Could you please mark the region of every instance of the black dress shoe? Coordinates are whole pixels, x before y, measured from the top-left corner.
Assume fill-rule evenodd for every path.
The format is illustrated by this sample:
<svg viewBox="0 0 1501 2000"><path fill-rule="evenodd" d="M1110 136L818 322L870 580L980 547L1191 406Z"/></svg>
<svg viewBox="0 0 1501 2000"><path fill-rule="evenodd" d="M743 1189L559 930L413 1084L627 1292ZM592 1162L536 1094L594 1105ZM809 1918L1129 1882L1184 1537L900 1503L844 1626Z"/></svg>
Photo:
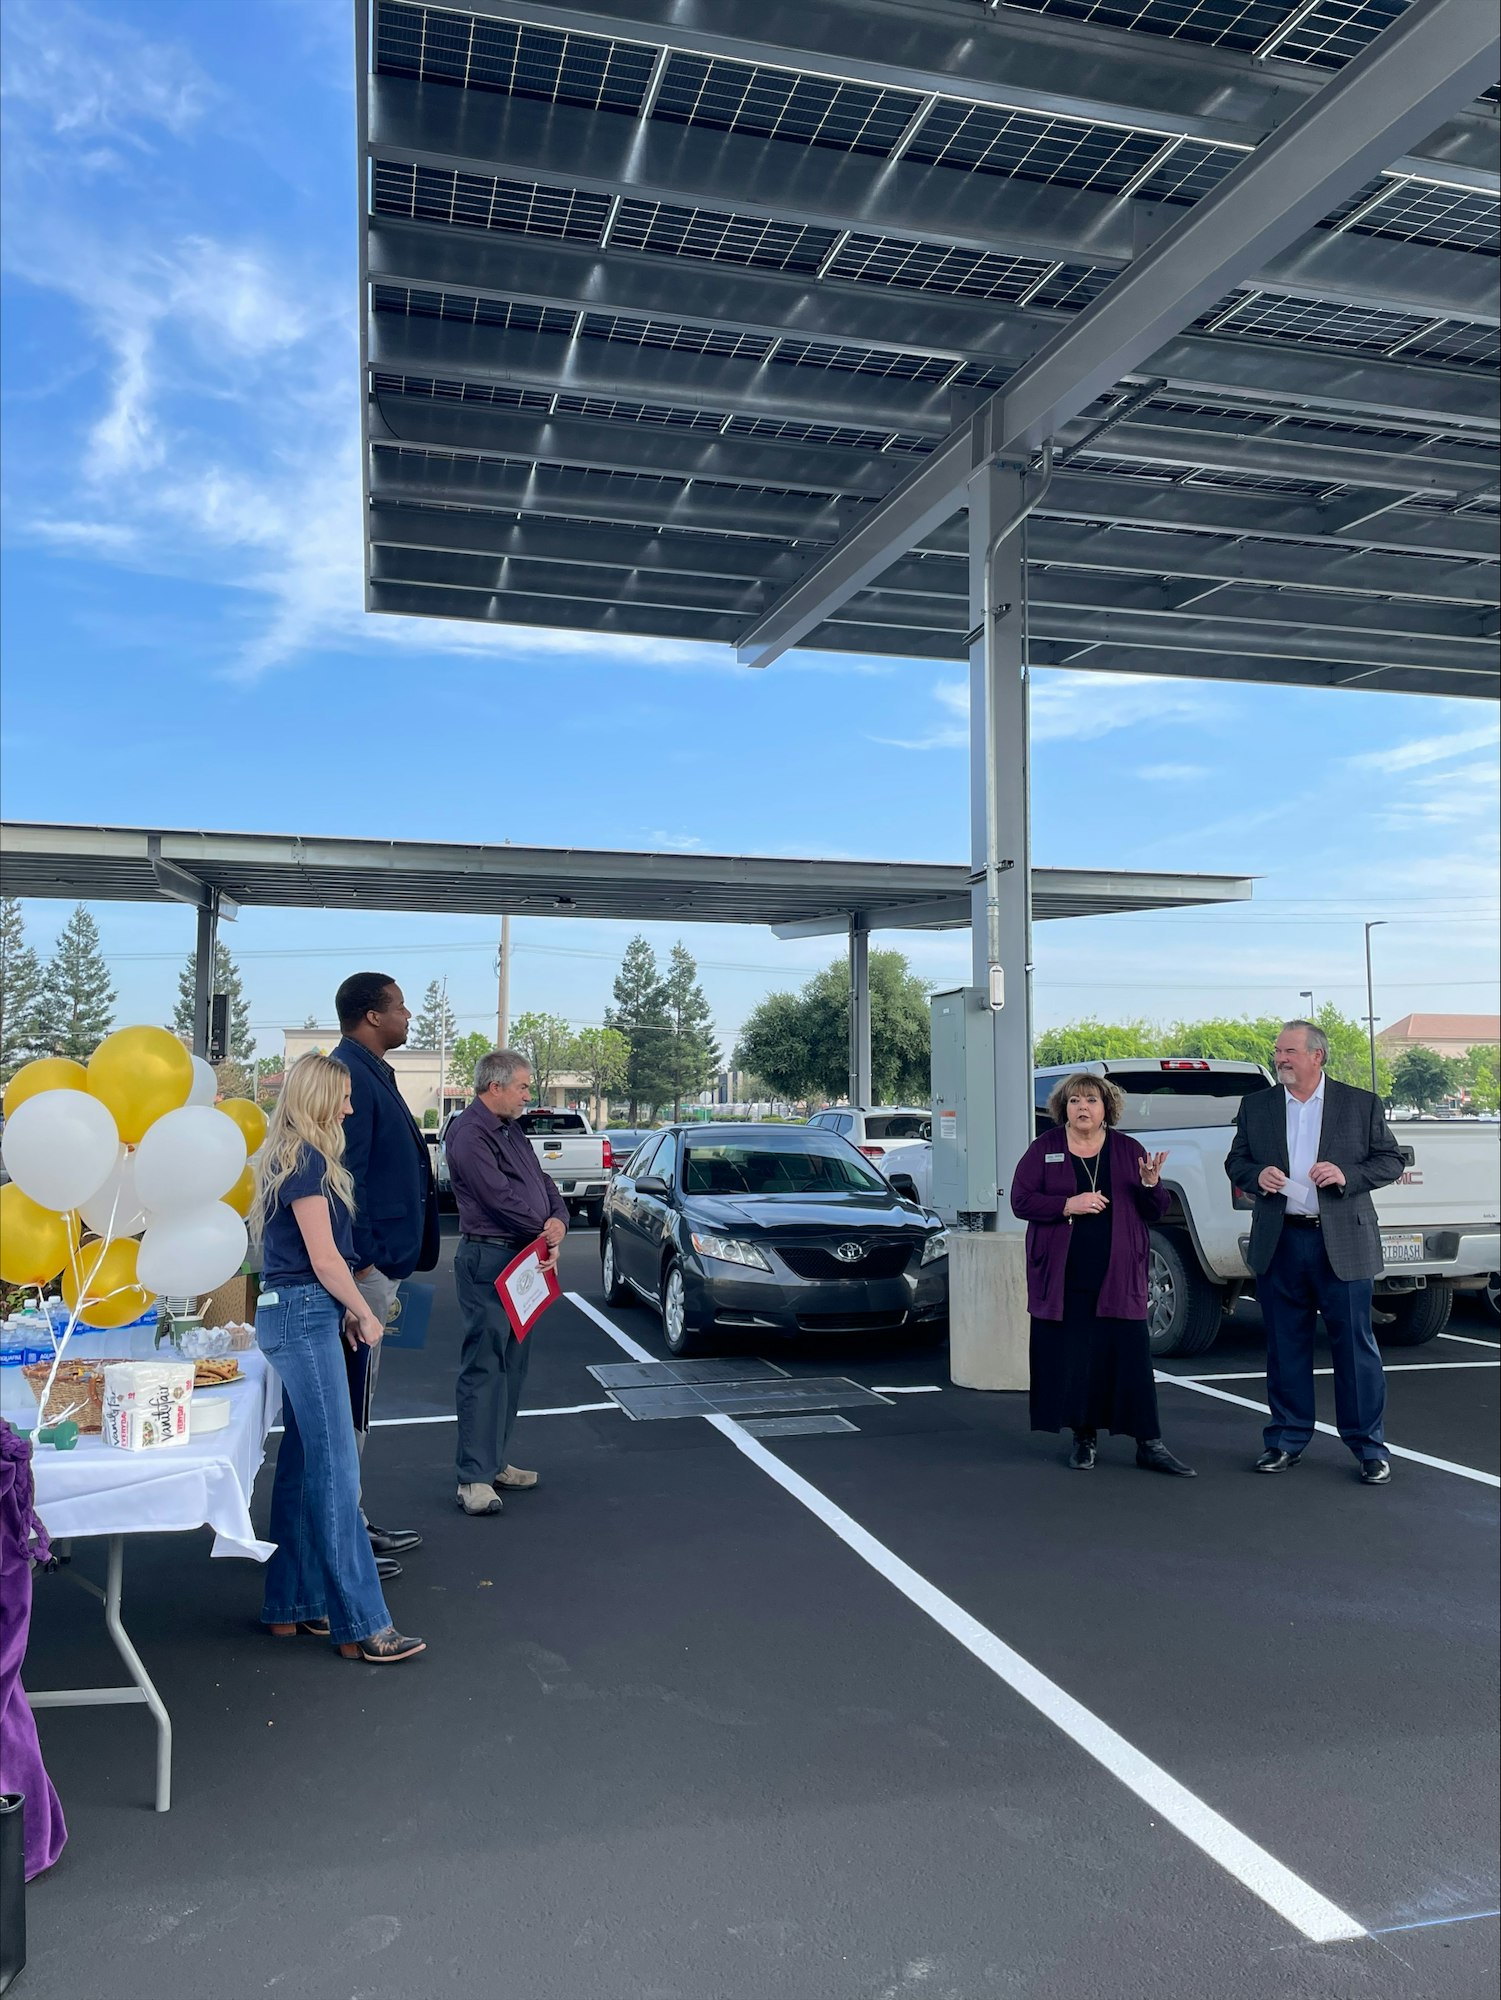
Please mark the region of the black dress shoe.
<svg viewBox="0 0 1501 2000"><path fill-rule="evenodd" d="M1069 1469L1092 1469L1096 1466L1097 1446L1095 1434L1075 1434L1068 1461Z"/></svg>
<svg viewBox="0 0 1501 2000"><path fill-rule="evenodd" d="M414 1550L422 1545L422 1537L417 1531L385 1528L367 1522L367 1531L373 1553L378 1557L390 1557Z"/></svg>
<svg viewBox="0 0 1501 2000"><path fill-rule="evenodd" d="M388 1583L400 1577L403 1572L401 1564L390 1557L376 1556L375 1563L378 1578L382 1584Z"/></svg>
<svg viewBox="0 0 1501 2000"><path fill-rule="evenodd" d="M1136 1463L1138 1468L1180 1477L1196 1477L1196 1471L1180 1461L1168 1450L1161 1439L1138 1440Z"/></svg>
<svg viewBox="0 0 1501 2000"><path fill-rule="evenodd" d="M1283 1472L1291 1469L1299 1463L1302 1453L1290 1453L1276 1449L1268 1449L1261 1454L1253 1468L1256 1472L1270 1474Z"/></svg>
<svg viewBox="0 0 1501 2000"><path fill-rule="evenodd" d="M1361 1483L1369 1485L1378 1485L1390 1483L1392 1475L1390 1463L1387 1459L1370 1458L1361 1461L1359 1475Z"/></svg>

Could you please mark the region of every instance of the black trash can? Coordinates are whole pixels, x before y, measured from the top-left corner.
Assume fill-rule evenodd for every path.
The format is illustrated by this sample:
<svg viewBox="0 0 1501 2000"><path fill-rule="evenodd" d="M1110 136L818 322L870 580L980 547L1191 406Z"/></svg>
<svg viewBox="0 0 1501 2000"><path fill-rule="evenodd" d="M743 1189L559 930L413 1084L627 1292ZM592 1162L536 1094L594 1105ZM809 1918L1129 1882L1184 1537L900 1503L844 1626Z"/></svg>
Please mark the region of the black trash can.
<svg viewBox="0 0 1501 2000"><path fill-rule="evenodd" d="M0 1996L5 1993L26 1964L25 1865L25 1799L23 1794L0 1793Z"/></svg>

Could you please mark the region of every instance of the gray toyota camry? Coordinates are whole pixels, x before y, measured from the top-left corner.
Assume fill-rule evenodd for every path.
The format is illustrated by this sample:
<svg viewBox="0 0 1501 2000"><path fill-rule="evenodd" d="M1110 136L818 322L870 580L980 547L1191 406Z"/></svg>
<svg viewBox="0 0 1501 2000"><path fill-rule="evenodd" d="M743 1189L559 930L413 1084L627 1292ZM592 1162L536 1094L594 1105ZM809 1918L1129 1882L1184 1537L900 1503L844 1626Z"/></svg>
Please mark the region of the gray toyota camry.
<svg viewBox="0 0 1501 2000"><path fill-rule="evenodd" d="M824 1130L796 1126L702 1124L672 1127L648 1138L610 1184L601 1229L603 1286L612 1304L638 1298L660 1310L667 1345L676 1355L703 1351L717 1335L748 1332L773 1335L940 1329L948 1310L947 1236L940 1219L897 1191L846 1139Z"/></svg>

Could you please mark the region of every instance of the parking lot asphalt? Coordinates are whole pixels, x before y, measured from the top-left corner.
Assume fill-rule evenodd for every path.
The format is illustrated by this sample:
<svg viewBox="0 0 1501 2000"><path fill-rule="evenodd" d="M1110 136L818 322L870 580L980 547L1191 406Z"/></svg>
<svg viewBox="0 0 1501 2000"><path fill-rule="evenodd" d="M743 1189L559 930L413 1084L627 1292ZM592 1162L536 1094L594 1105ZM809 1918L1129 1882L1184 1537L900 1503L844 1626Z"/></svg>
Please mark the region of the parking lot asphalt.
<svg viewBox="0 0 1501 2000"><path fill-rule="evenodd" d="M565 1299L540 1327L514 1456L542 1476L497 1519L468 1520L453 1507L451 1401L458 1329L445 1270L426 1350L387 1353L365 1475L371 1513L425 1534L388 1596L398 1624L429 1639L428 1655L393 1672L340 1662L315 1641L273 1642L258 1631L259 1574L251 1563L208 1560L208 1536L141 1538L130 1546L125 1619L175 1717L175 1805L150 1813L151 1729L139 1710L50 1711L38 1719L73 1838L53 1876L32 1886L26 1999L287 1993L322 2000L458 1993L522 2000L1180 1999L1467 2000L1496 1990L1496 1487L1495 1423L1501 1347L1477 1312L1455 1317L1451 1340L1389 1352L1389 1438L1463 1470L1401 1460L1390 1489L1361 1489L1339 1441L1322 1437L1288 1478L1249 1477L1262 1417L1202 1389L1260 1400L1258 1321L1246 1306L1211 1353L1167 1365L1160 1397L1168 1442L1200 1470L1193 1484L1145 1476L1108 1440L1094 1475L1064 1471L1060 1440L1028 1432L1024 1398L953 1390L942 1349L837 1342L767 1356L794 1376L835 1375L910 1393L849 1412L854 1433L751 1443L699 1418L637 1423L605 1402L588 1365L665 1350L648 1311L604 1308L593 1239L577 1231L564 1252ZM27 1680L40 1688L116 1678L95 1605L54 1575L40 1578ZM1313 1942L1329 1908L1362 1934Z"/></svg>

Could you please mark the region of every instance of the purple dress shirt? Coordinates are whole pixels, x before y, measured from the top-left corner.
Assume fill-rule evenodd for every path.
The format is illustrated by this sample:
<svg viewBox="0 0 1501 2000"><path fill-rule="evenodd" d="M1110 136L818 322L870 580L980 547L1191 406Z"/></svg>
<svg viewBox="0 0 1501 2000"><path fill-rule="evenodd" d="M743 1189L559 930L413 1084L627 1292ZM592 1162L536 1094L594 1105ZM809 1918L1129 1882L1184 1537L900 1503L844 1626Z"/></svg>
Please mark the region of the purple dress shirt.
<svg viewBox="0 0 1501 2000"><path fill-rule="evenodd" d="M543 1169L529 1141L513 1121L500 1119L476 1098L451 1124L444 1146L461 1232L466 1235L497 1236L530 1241L539 1235L549 1217L568 1223L568 1207Z"/></svg>
<svg viewBox="0 0 1501 2000"><path fill-rule="evenodd" d="M1063 1127L1054 1128L1033 1142L1017 1165L1012 1180L1011 1203L1014 1214L1027 1221L1026 1257L1029 1312L1036 1318L1059 1321L1063 1316L1065 1277L1071 1228L1062 1210L1078 1189ZM1146 1150L1131 1136L1114 1129L1107 1134L1112 1187L1110 1260L1097 1303L1097 1317L1137 1320L1146 1318L1149 1250L1148 1223L1160 1219L1169 1205L1169 1192L1161 1185L1148 1189L1140 1183L1139 1163Z"/></svg>

